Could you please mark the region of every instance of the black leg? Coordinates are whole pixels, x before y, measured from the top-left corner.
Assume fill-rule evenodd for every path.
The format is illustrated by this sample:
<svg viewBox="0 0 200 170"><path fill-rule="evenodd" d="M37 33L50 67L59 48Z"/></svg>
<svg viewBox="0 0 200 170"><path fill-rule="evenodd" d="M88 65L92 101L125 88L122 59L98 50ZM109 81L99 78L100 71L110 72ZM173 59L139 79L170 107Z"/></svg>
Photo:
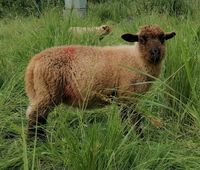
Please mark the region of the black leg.
<svg viewBox="0 0 200 170"><path fill-rule="evenodd" d="M37 132L37 137L40 139L46 139L46 135L45 131L44 126L47 122L46 118L41 116L33 118L28 121L28 138L31 139L36 136L35 135Z"/></svg>
<svg viewBox="0 0 200 170"><path fill-rule="evenodd" d="M145 137L144 136L143 131L141 127L141 123L143 120L143 119L140 113L137 112L133 110L133 109L126 106L123 106L120 111L120 114L122 122L126 121L126 120L130 119L131 123L134 127L134 129L137 135L141 138Z"/></svg>
<svg viewBox="0 0 200 170"><path fill-rule="evenodd" d="M129 109L126 107L121 107L120 113L121 121L123 122L127 120L128 119L128 115Z"/></svg>
<svg viewBox="0 0 200 170"><path fill-rule="evenodd" d="M143 118L140 113L139 113L135 111L136 112L131 113L130 117L132 125L134 126L134 129L136 133L140 138L144 138L143 130L141 126L141 124L143 120Z"/></svg>

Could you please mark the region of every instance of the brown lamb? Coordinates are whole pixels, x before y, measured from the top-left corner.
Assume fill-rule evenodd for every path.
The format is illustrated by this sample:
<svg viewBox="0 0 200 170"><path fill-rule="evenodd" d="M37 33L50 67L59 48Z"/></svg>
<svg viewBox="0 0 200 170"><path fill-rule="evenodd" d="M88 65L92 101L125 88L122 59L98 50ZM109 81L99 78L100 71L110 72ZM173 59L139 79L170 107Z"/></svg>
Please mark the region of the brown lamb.
<svg viewBox="0 0 200 170"><path fill-rule="evenodd" d="M143 94L148 91L152 83L147 82L152 82L153 78L159 76L163 59L165 54L165 41L175 36L175 32L165 33L158 25L149 25L141 28L137 34L125 34L121 36L125 41L132 42L137 42L133 45L113 46L100 47L75 45L55 47L45 50L34 56L30 61L26 69L25 80L26 93L29 99L30 103L26 113L28 120L28 137L35 135L36 125L45 124L49 113L54 107L62 102L70 105L87 107L100 105L105 103L106 99L114 94L117 96L119 103L124 107L121 111L122 119L126 119L130 105L135 104L136 100L130 100L130 96L134 94ZM142 132L140 126L141 117L139 113L133 112L131 118L135 128L136 132L142 136ZM38 126L37 131L38 136L43 136L44 132L43 127ZM129 69L127 68L133 68L135 71Z"/></svg>

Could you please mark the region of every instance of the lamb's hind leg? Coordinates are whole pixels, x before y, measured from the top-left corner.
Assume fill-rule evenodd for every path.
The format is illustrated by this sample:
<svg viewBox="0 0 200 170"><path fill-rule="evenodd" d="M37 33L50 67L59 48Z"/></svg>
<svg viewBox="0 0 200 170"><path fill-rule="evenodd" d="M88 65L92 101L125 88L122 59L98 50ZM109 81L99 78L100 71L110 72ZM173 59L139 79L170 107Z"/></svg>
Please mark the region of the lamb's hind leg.
<svg viewBox="0 0 200 170"><path fill-rule="evenodd" d="M46 124L48 115L50 111L54 108L55 104L53 102L46 99L43 99L36 103L30 105L27 110L26 114L28 119L28 138L31 138L35 136L35 135L37 131L37 136L40 138L45 138L46 136L45 131L43 125L45 125Z"/></svg>
<svg viewBox="0 0 200 170"><path fill-rule="evenodd" d="M45 61L44 59L44 63L42 62L37 63L37 66L34 71L34 76L30 77L29 75L25 81L33 83L28 87L31 87L26 89L28 98L29 96L30 105L27 110L26 114L28 119L28 136L29 138L35 136L35 133L37 129L37 136L40 137L46 137L44 128L41 126L46 124L48 115L50 111L52 111L55 106L59 104L62 100L62 84L63 86L62 76L60 73L60 69L57 69L57 67L53 67L52 63L49 64L48 61L45 66L46 59ZM33 96L30 92L30 91L35 94ZM30 79L32 78L33 80Z"/></svg>

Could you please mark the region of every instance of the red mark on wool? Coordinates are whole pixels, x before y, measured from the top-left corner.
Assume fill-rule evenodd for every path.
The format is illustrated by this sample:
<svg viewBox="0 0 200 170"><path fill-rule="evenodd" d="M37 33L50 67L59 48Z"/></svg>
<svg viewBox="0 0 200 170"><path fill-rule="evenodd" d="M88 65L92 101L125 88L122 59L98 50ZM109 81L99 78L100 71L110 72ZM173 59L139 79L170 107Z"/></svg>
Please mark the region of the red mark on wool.
<svg viewBox="0 0 200 170"><path fill-rule="evenodd" d="M64 52L68 54L73 55L75 52L75 48L73 47L66 47L65 49L64 47Z"/></svg>

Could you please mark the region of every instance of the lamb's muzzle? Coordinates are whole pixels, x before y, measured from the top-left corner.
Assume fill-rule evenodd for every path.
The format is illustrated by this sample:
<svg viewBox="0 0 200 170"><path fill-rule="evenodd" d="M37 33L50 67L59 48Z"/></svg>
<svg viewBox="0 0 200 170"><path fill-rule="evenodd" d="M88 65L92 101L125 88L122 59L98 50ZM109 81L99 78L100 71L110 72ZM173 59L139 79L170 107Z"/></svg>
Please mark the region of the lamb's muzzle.
<svg viewBox="0 0 200 170"><path fill-rule="evenodd" d="M161 50L160 49L156 47L157 48L154 48L150 49L150 59L151 63L155 64L159 62L161 57Z"/></svg>

